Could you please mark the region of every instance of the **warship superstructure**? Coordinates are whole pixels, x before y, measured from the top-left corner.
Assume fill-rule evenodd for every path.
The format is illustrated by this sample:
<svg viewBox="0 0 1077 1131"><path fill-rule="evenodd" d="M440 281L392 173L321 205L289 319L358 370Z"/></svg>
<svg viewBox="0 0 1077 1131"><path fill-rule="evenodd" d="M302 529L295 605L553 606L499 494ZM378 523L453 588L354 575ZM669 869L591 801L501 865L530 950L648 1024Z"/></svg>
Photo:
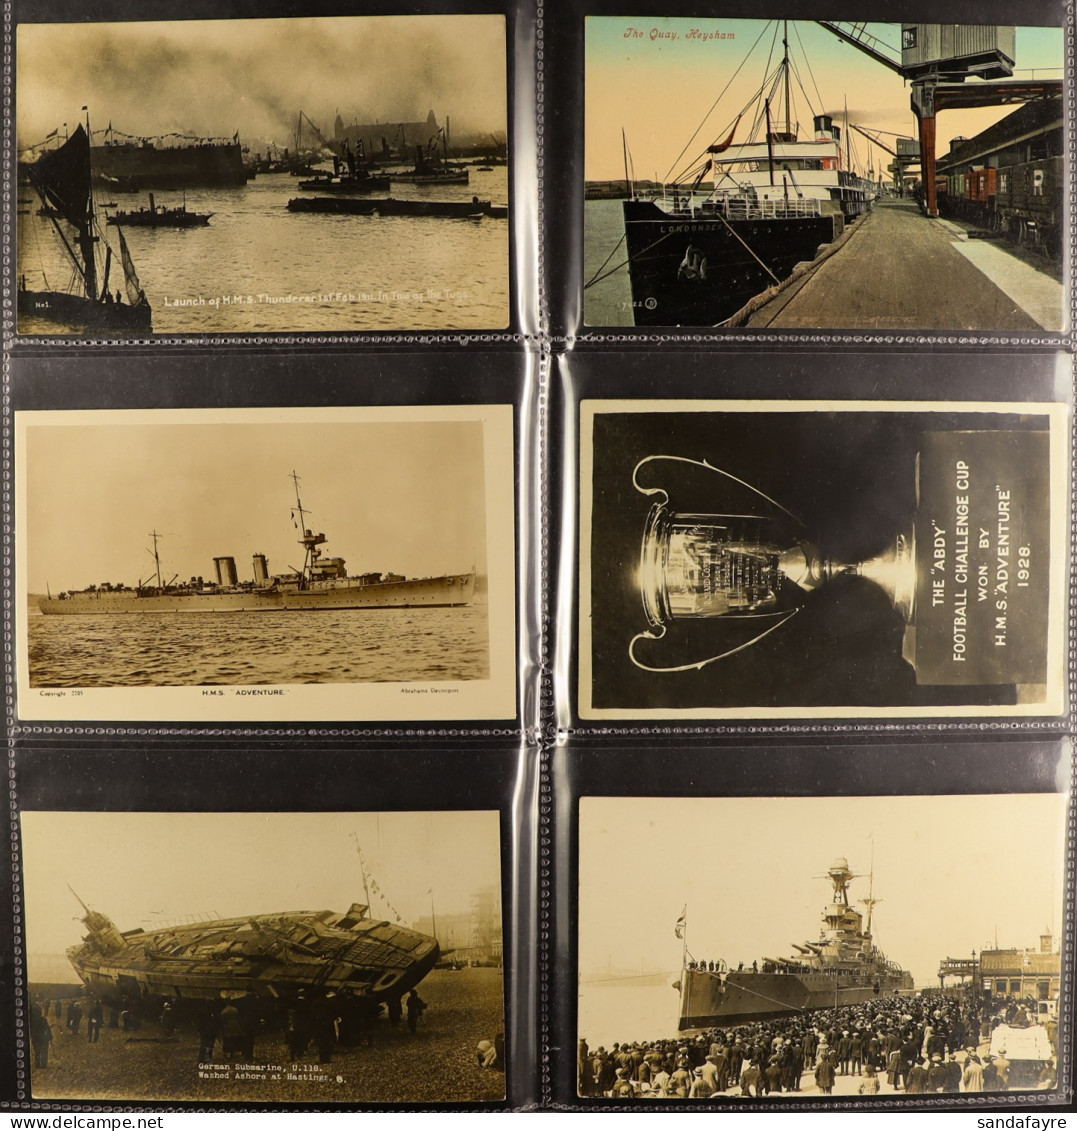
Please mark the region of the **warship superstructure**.
<svg viewBox="0 0 1077 1131"><path fill-rule="evenodd" d="M724 962L687 961L681 976L679 1030L686 1030L772 1018L817 1009L859 1004L877 998L915 990L912 975L887 958L874 944L871 928L871 913L876 902L871 893L861 901L867 907L867 919L850 904L848 887L854 877L845 858L837 858L826 873L833 886L833 900L823 909L823 928L817 941L793 944L799 956L785 959L764 958L732 971Z"/></svg>
<svg viewBox="0 0 1077 1131"><path fill-rule="evenodd" d="M349 576L344 558L324 556L321 548L328 538L306 527L306 513L298 494L298 477L293 473L296 489L296 505L292 512L302 533L299 543L305 548L303 569L271 575L265 554L253 554L253 581L239 581L234 556L214 557L214 578L192 577L187 581L163 580L156 533L152 533L155 573L151 578L133 585L106 583L38 599L39 610L46 615L105 615L140 613L286 611L465 606L473 602L475 572L410 579L402 574L374 572Z"/></svg>

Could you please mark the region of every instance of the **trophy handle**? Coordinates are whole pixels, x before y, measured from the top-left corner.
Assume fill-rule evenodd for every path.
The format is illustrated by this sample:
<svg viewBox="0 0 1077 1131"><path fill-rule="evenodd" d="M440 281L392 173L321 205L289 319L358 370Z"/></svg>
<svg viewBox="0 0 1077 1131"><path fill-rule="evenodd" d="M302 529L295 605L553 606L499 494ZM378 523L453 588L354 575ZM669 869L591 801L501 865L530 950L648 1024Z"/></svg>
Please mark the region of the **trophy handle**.
<svg viewBox="0 0 1077 1131"><path fill-rule="evenodd" d="M645 664L635 657L635 648L637 641L644 639L659 640L666 635L666 625L657 625L655 631L649 631L636 634L630 643L628 653L633 664L642 670L657 673L699 670L710 664L733 655L757 643L765 637L779 628L800 611L799 607L790 611L756 615L749 617L727 617L722 619L747 619L758 620L766 616L779 616L781 619L741 645L711 657L693 663L658 667Z"/></svg>
<svg viewBox="0 0 1077 1131"><path fill-rule="evenodd" d="M668 493L661 487L646 488L640 485L637 479L638 472L644 465L654 461L664 460L691 465L709 470L734 482L754 493L790 517L799 525L803 526L802 520L775 500L745 481L703 460L671 455L649 455L638 462L633 470L632 479L633 486L644 495L662 494L664 503L669 501Z"/></svg>

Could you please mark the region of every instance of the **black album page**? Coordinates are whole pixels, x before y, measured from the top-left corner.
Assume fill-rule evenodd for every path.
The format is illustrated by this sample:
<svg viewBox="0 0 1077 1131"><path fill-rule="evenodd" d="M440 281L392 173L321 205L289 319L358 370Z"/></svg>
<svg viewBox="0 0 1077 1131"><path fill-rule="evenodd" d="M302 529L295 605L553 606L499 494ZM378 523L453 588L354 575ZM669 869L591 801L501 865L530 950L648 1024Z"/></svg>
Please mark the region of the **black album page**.
<svg viewBox="0 0 1077 1131"><path fill-rule="evenodd" d="M197 0L189 4L23 0L4 9L4 337L5 721L10 779L10 866L3 869L0 1106L9 1111L517 1111L538 1102L537 862L540 505L533 6L527 3L349 5Z"/></svg>
<svg viewBox="0 0 1077 1131"><path fill-rule="evenodd" d="M10 866L0 869L0 1112L72 1113L687 1112L965 1112L983 1120L1049 1118L1073 1105L1074 984L1074 13L1062 0L854 2L504 0L294 4L284 0L14 0L3 8L3 676Z"/></svg>
<svg viewBox="0 0 1077 1131"><path fill-rule="evenodd" d="M553 843L547 875L549 1102L585 1111L953 1111L1047 1115L1072 1103L1073 960L1072 717L1073 210L1072 11L1057 3L956 3L941 17L932 4L677 3L636 5L587 0L545 36L546 89L577 91L577 107L544 108L546 301L553 343L549 427L551 650L549 789Z"/></svg>

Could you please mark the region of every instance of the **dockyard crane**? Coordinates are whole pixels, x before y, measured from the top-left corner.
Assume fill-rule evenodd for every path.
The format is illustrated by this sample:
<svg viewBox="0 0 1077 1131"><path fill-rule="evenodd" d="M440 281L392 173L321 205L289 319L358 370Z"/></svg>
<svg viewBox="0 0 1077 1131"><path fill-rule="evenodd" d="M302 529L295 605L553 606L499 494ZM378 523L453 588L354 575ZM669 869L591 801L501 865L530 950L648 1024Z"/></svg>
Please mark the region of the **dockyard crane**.
<svg viewBox="0 0 1077 1131"><path fill-rule="evenodd" d="M902 24L901 58L896 57L893 49L868 30L866 23L816 21L819 25L911 83L911 108L918 121L924 201L927 215L938 216L936 188L936 116L942 109L996 106L1028 101L1042 97L1061 96L1062 80L1012 80L1014 61L998 46L982 50L990 38L991 27L968 29L963 25ZM920 33L945 27L955 43L964 31L974 32L980 50L950 57L940 51L937 59L924 49ZM995 25L996 38L1000 43L1004 33L1012 33L1014 28ZM983 81L966 85L963 79L976 75Z"/></svg>

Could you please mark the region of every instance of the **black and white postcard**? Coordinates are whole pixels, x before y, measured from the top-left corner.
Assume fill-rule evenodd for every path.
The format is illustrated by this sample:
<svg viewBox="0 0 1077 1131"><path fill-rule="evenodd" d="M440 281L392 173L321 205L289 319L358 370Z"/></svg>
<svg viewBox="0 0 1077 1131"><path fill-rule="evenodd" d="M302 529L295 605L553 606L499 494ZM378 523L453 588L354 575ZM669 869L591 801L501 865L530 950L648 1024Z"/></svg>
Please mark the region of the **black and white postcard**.
<svg viewBox="0 0 1077 1131"><path fill-rule="evenodd" d="M512 406L431 406L390 408L118 411L19 413L19 711L26 719L382 720L511 718L515 713L515 592Z"/></svg>
<svg viewBox="0 0 1077 1131"><path fill-rule="evenodd" d="M584 719L649 718L1045 715L1063 709L1067 487L1065 406L1048 404L959 404L882 402L784 402L584 401L581 406L580 714Z"/></svg>
<svg viewBox="0 0 1077 1131"><path fill-rule="evenodd" d="M344 1103L483 1101L505 1098L505 1010L499 813L469 811L295 813L23 812L21 819L26 899L26 948L32 1093L35 1100Z"/></svg>
<svg viewBox="0 0 1077 1131"><path fill-rule="evenodd" d="M835 797L583 797L579 807L579 949L577 1094L618 1101L793 1101L820 1096L925 1100L943 1095L1057 1091L1061 1068L1060 1039L1066 1032L1063 953L1067 799L1064 793Z"/></svg>
<svg viewBox="0 0 1077 1131"><path fill-rule="evenodd" d="M588 326L720 326L752 329L973 330L1018 333L1065 330L1068 319L1065 272L1064 29L1053 27L626 16L586 18L585 98L584 317Z"/></svg>
<svg viewBox="0 0 1077 1131"><path fill-rule="evenodd" d="M504 329L510 322L507 42L503 15L410 15L18 25L15 45L19 173L17 292L19 333L34 335L260 334L416 330Z"/></svg>

